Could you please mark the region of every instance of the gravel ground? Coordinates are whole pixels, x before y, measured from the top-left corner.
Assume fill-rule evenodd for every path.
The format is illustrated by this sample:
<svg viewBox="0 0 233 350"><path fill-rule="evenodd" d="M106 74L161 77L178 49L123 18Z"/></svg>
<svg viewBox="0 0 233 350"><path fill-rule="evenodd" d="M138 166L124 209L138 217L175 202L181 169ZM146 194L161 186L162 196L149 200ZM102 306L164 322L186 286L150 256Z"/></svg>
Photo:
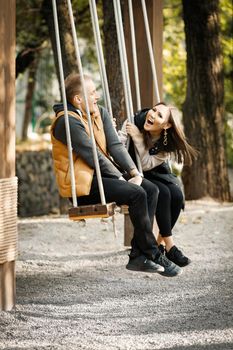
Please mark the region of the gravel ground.
<svg viewBox="0 0 233 350"><path fill-rule="evenodd" d="M14 311L0 313L0 349L23 349L31 350L38 349L74 350L78 349L93 350L113 350L117 349L132 350L158 349L189 350L224 350L233 349L232 269L233 265L232 253L233 239L233 204L221 205L211 201L188 202L174 231L176 243L192 260L192 264L183 269L183 274L174 278L168 278L155 274L131 272L125 269L128 251L123 245L123 216L116 213L116 224L118 235L114 237L111 221L89 220L86 224L69 222L65 217L48 217L24 219L19 220L19 257L17 263L17 305Z"/></svg>

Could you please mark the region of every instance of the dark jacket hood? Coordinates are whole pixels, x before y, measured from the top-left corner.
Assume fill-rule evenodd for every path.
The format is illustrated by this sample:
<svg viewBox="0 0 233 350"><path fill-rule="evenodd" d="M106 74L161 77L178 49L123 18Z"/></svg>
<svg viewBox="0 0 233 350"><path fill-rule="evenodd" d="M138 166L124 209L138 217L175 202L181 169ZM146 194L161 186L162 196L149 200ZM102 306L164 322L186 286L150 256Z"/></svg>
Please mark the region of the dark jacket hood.
<svg viewBox="0 0 233 350"><path fill-rule="evenodd" d="M55 111L56 115L57 113L64 110L64 106L63 103L58 103L53 106L54 113ZM72 111L77 113L77 110L72 104L68 103L67 104L68 111ZM102 113L105 108L103 106L99 105L98 106L100 113Z"/></svg>
<svg viewBox="0 0 233 350"><path fill-rule="evenodd" d="M146 116L146 115L150 109L151 108L145 108L135 113L134 118L135 125L141 130L142 130L145 122Z"/></svg>
<svg viewBox="0 0 233 350"><path fill-rule="evenodd" d="M53 108L54 112L57 114L59 112L64 110L64 106L63 103L58 103L54 105ZM68 110L72 111L77 112L76 108L71 104L69 102L67 105Z"/></svg>

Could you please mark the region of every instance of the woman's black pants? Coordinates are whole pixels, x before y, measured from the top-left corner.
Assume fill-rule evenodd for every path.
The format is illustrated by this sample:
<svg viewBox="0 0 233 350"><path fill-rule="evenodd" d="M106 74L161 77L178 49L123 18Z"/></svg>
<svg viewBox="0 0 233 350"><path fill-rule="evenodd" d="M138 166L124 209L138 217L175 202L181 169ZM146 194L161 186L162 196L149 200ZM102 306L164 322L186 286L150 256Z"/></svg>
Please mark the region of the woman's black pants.
<svg viewBox="0 0 233 350"><path fill-rule="evenodd" d="M159 189L158 201L155 215L159 230L162 237L167 237L172 235L172 230L178 218L183 205L184 199L183 194L179 186L175 184L171 183L163 183L159 181L150 179Z"/></svg>
<svg viewBox="0 0 233 350"><path fill-rule="evenodd" d="M159 191L157 186L145 179L142 180L141 186L129 183L129 182L117 179L102 177L106 201L107 203L114 202L118 205L128 205L128 207L130 218L134 227L134 235L131 243L132 247L130 256L133 257L143 254L148 258L151 259L157 258L160 254L158 249L156 240L152 231L154 216L156 209ZM101 203L97 179L95 175L93 178L90 194L87 196L77 197L78 205L84 205Z"/></svg>

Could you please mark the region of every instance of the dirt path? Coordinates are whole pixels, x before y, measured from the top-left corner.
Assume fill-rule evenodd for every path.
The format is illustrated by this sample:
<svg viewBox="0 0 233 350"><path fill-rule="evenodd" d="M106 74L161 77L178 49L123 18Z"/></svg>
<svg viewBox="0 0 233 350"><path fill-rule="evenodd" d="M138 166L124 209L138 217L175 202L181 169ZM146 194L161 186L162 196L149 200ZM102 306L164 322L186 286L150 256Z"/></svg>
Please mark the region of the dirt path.
<svg viewBox="0 0 233 350"><path fill-rule="evenodd" d="M19 258L17 262L17 306L15 311L8 313L3 311L0 315L0 349L17 349L32 350L36 349L73 350L79 349L98 350L142 350L146 349L201 350L233 350L233 340L232 272L233 264L232 254L233 240L233 205L221 206L213 202L200 201L188 203L174 231L177 243L193 261L191 265L183 269L183 274L175 278L166 278L159 275L130 272L124 268L127 261L127 251L123 246L123 215L116 214L118 237L114 238L111 222L100 222L100 220L89 220L86 226L69 222L67 218L40 218L19 220Z"/></svg>

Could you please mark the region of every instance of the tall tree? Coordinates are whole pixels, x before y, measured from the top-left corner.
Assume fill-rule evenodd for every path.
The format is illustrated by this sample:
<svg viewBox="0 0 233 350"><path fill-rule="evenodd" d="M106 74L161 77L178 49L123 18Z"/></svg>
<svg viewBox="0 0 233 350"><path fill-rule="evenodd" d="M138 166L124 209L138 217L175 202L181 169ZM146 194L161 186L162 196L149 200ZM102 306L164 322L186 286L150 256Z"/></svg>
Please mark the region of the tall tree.
<svg viewBox="0 0 233 350"><path fill-rule="evenodd" d="M191 168L185 167L182 175L187 199L196 199L207 196L225 201L230 201L230 191L226 164L224 130L224 109L223 100L224 96L223 79L223 64L219 35L219 15L218 0L207 1L199 0L182 0L183 6L183 16L185 25L185 29L187 56L187 83L186 98L183 107L183 114L185 131L190 141L200 152L198 159L194 162Z"/></svg>

